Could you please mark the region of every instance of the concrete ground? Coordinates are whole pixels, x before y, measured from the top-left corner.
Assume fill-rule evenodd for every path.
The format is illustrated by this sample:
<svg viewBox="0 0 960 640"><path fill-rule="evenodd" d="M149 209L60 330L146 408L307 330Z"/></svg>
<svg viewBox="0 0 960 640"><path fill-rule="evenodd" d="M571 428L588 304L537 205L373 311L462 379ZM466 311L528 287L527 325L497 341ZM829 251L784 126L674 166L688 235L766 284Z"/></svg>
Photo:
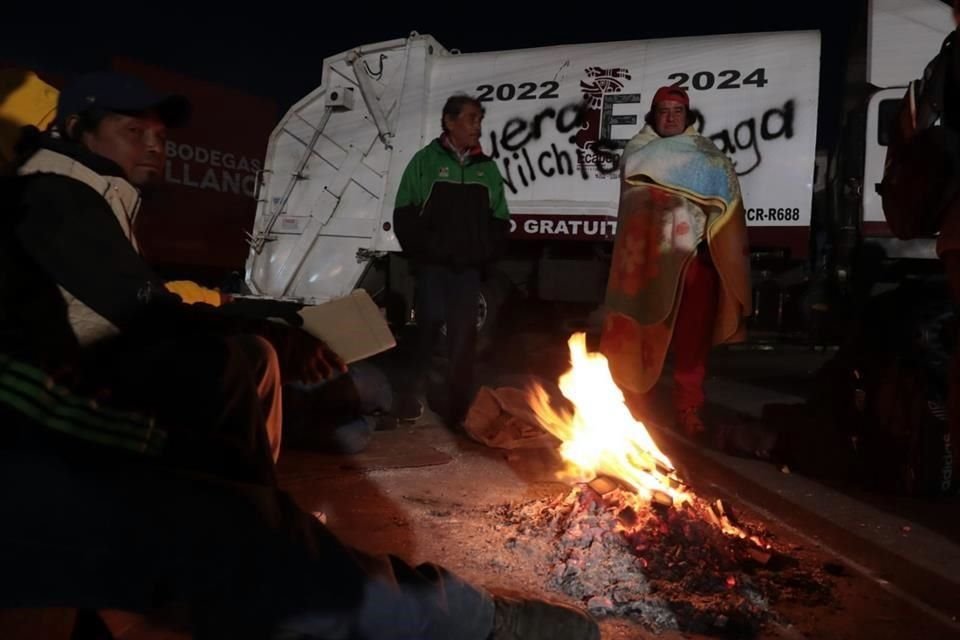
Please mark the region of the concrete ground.
<svg viewBox="0 0 960 640"><path fill-rule="evenodd" d="M814 605L787 601L774 605L784 622L764 630L763 638L960 638L960 519L957 499L930 500L882 495L806 477L777 463L729 455L678 436L671 428L663 402L645 407L649 429L695 492L707 498L726 498L743 520L760 522L807 567L834 567L832 602ZM478 584L521 589L546 595L544 577L534 560L506 547L491 509L506 503L563 494L570 489L554 477L561 464L555 453L545 450L511 452L487 448L447 429L429 412L415 424L377 433L369 449L359 455L338 457L290 450L280 459L281 483L305 509L324 514L331 529L349 543L373 553L396 553L413 562L439 562ZM707 389L712 417L760 421L765 405L801 403L811 389L812 375L832 352L793 348L758 349L746 348L716 352ZM567 367L565 341L571 327L554 323L544 326L516 324L511 327L511 336L479 368L480 381L492 385L507 384L531 373L552 380ZM122 638L142 640L185 637L154 628L136 617L111 614L111 624ZM632 621L609 619L601 622L606 640L656 637ZM682 637L674 631L657 637Z"/></svg>

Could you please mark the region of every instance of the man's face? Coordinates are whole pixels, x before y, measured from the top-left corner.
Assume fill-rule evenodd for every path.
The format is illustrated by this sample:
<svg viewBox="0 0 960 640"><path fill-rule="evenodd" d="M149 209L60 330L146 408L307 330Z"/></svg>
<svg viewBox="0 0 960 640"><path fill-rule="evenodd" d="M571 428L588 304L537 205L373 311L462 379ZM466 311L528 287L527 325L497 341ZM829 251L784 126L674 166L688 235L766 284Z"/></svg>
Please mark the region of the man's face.
<svg viewBox="0 0 960 640"><path fill-rule="evenodd" d="M461 150L467 149L478 145L482 132L483 113L475 104L467 103L456 118L445 117L445 123L449 137L454 146Z"/></svg>
<svg viewBox="0 0 960 640"><path fill-rule="evenodd" d="M166 125L154 115L149 113L135 116L119 114L108 114L101 122L96 131L83 133L82 143L91 151L116 163L121 167L129 181L137 186L143 186L159 181L163 173L165 158Z"/></svg>
<svg viewBox="0 0 960 640"><path fill-rule="evenodd" d="M662 137L669 137L679 135L686 129L687 109L683 103L673 100L664 100L656 104L653 109L654 123L654 127L657 133Z"/></svg>

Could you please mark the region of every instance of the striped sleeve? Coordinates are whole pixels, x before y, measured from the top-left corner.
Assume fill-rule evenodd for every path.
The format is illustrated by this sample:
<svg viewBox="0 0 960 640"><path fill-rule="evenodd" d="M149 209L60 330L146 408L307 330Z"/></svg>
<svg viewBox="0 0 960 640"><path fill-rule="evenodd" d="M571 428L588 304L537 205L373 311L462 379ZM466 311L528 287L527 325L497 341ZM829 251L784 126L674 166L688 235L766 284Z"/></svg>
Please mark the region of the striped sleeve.
<svg viewBox="0 0 960 640"><path fill-rule="evenodd" d="M152 418L142 414L101 407L91 399L76 395L58 385L43 371L0 354L0 404L14 410L41 427L107 447L112 447L146 455L157 455L162 451L167 435L165 431L157 427Z"/></svg>

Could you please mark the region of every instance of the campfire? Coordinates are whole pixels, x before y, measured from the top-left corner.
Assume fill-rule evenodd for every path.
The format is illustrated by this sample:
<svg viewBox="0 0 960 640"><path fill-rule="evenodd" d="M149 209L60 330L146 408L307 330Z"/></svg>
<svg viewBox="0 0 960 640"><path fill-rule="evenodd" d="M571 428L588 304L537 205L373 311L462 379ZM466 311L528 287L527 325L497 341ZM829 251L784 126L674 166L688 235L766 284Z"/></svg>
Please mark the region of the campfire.
<svg viewBox="0 0 960 640"><path fill-rule="evenodd" d="M753 636L765 622L775 618L769 605L782 597L816 604L830 597L824 577L803 572L798 562L767 541L773 538L759 526L740 523L727 503L702 499L688 487L642 423L634 419L601 354L587 352L585 334L576 333L569 340L572 368L558 380L560 388L570 406L557 408L543 388L532 388L530 402L543 427L561 441L560 453L566 465L560 478L575 485L569 493L555 498L498 507L496 514L513 533L510 545L535 547L549 539L547 587L581 600L597 616L634 617L653 630L672 629L732 637Z"/></svg>
<svg viewBox="0 0 960 640"><path fill-rule="evenodd" d="M560 453L567 465L560 475L562 480L585 483L607 476L626 484L644 501L670 507L687 508L704 513L709 520L729 535L749 539L760 548L767 545L733 524L721 505L709 505L691 493L679 477L672 463L659 449L643 423L634 419L621 391L613 381L606 358L600 353L587 352L585 333L574 333L568 343L573 367L559 379L560 390L573 406L572 412L552 407L549 394L538 385L532 389L531 405L544 428L561 440Z"/></svg>
<svg viewBox="0 0 960 640"><path fill-rule="evenodd" d="M552 408L548 393L539 385L533 389L531 405L544 427L562 442L560 453L568 465L561 477L569 480L586 482L601 474L620 479L629 485L644 499L670 505L681 505L690 501L690 496L684 489L669 459L660 451L643 424L633 419L622 393L611 377L606 359L601 353L587 353L585 333L575 333L569 340L572 368L559 379L559 386L565 397L574 404L573 414Z"/></svg>

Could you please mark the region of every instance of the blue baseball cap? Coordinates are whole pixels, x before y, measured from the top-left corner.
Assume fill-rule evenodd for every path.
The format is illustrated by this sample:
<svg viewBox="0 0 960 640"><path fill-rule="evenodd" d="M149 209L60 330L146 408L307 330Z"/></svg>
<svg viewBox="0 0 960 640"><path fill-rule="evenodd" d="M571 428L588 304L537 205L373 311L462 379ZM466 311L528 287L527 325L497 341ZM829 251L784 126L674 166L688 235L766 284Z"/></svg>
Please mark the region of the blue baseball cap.
<svg viewBox="0 0 960 640"><path fill-rule="evenodd" d="M56 122L62 126L68 117L95 108L113 112L132 114L144 112L151 110L157 113L161 120L169 127L178 127L186 124L190 116L191 106L188 100L182 95L160 93L150 88L139 77L119 72L108 71L87 74L77 77L63 89L59 96Z"/></svg>

